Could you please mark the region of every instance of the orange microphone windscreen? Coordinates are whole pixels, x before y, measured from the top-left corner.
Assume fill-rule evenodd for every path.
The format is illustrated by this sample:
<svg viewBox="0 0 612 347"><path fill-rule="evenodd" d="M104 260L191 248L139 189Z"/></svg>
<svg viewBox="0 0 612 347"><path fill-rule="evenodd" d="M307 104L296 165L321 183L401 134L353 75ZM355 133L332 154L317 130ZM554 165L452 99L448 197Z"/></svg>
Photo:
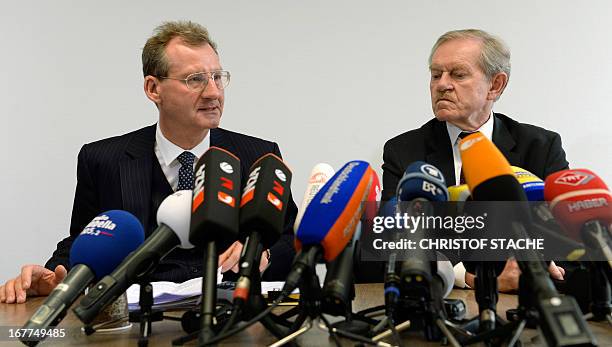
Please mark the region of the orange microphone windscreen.
<svg viewBox="0 0 612 347"><path fill-rule="evenodd" d="M498 176L508 175L515 176L507 160L495 145L480 132L477 132L466 137L460 141L459 148L462 161L463 173L467 184L471 191L485 181Z"/></svg>

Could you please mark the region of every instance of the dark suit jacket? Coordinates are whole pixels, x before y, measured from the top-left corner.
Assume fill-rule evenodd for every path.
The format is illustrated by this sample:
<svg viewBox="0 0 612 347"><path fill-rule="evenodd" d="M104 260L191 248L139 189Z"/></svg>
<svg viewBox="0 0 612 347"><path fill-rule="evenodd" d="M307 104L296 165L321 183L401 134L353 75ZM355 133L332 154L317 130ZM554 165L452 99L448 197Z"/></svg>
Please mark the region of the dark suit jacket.
<svg viewBox="0 0 612 347"><path fill-rule="evenodd" d="M382 199L387 200L396 194L397 185L407 166L415 161L421 160L433 165L442 171L446 180L447 186L455 185L455 175L452 148L445 122L432 119L421 127L401 134L387 141L384 147L383 160L383 186ZM519 123L502 114L494 113L494 126L492 140L512 165L526 169L542 179L554 172L569 168L562 148L559 134L542 128L527 124Z"/></svg>
<svg viewBox="0 0 612 347"><path fill-rule="evenodd" d="M58 243L57 248L45 266L51 270L60 264L68 266L69 252L73 241L87 224L99 213L113 209L122 209L134 214L143 224L147 236L157 227L154 217L161 201L152 200L152 174L154 169L160 170L154 150L156 126L152 125L127 134L98 141L83 146L78 156L77 173L77 183L70 228L70 236ZM218 128L210 130L210 145L226 149L240 158L241 164L242 188L246 182L250 166L261 156L267 153L273 153L280 156L280 150L276 143ZM271 247L271 265L265 273L264 280L283 280L288 272L295 253L293 246L293 224L298 210L290 195L284 234L278 242ZM182 281L201 275L203 259L200 250L189 251L176 249L167 256L174 267L163 274L160 279L153 275L153 280L165 280Z"/></svg>
<svg viewBox="0 0 612 347"><path fill-rule="evenodd" d="M425 161L441 170L446 180L447 186L455 185L455 174L452 147L445 123L434 118L419 128L401 134L387 141L384 146L383 159L383 183L382 200L388 200L395 195L397 186L407 166L416 161ZM519 123L502 114L494 113L494 126L492 140L512 165L526 169L542 179L554 172L569 168L562 148L560 136L556 133L542 128L527 124ZM381 281L383 276L373 274L384 272L384 262L376 263L362 263L359 267L363 270L356 274L357 280L361 282ZM454 264L458 262L458 257L453 254L446 254Z"/></svg>

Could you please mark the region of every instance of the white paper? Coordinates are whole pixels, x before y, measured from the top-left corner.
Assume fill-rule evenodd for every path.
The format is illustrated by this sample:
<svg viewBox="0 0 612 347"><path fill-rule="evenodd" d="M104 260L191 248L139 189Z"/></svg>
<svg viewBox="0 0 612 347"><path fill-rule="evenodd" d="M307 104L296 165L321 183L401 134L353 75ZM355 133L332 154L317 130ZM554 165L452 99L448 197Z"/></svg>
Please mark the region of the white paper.
<svg viewBox="0 0 612 347"><path fill-rule="evenodd" d="M202 291L202 277L197 277L181 283L167 282L168 281L151 282L153 289L153 297L155 303L155 298L158 298L162 296L172 296L176 297L176 300L201 295ZM134 304L139 303L140 285L134 284L127 289L127 296L128 304ZM219 267L217 271L217 285L223 281L223 275L221 272L221 267Z"/></svg>

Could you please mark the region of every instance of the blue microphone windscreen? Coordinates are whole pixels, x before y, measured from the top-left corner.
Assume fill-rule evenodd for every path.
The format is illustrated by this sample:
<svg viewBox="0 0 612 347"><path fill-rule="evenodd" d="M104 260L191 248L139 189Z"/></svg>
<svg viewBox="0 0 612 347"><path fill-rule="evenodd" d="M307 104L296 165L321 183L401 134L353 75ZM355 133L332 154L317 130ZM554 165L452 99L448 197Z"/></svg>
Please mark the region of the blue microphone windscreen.
<svg viewBox="0 0 612 347"><path fill-rule="evenodd" d="M544 182L532 182L530 183L523 183L522 185L525 192L529 201L544 201Z"/></svg>
<svg viewBox="0 0 612 347"><path fill-rule="evenodd" d="M410 201L416 198L423 198L429 201L448 201L448 192L442 172L434 166L421 161L417 161L408 166L403 176L398 183L397 192L398 201Z"/></svg>
<svg viewBox="0 0 612 347"><path fill-rule="evenodd" d="M97 280L111 273L123 260L128 254L140 246L144 240L144 231L143 227L138 219L130 213L122 210L110 210L99 215L90 222L73 242L70 253L70 264L71 268L79 264L87 265L94 273Z"/></svg>
<svg viewBox="0 0 612 347"><path fill-rule="evenodd" d="M544 181L537 176L530 172L522 168L515 166L511 166L512 171L513 171L516 178L523 188L527 197L528 201L544 201Z"/></svg>
<svg viewBox="0 0 612 347"><path fill-rule="evenodd" d="M296 238L304 245L319 244L326 237L328 233L336 223L351 223L347 220L341 220L340 218L346 215L345 210L354 206L349 207L349 203L355 198L359 198L359 203L364 202L367 192L357 187L365 188L363 183L371 178L370 166L367 162L361 161L351 161L345 165L322 187L309 204L305 211L301 222L296 233Z"/></svg>

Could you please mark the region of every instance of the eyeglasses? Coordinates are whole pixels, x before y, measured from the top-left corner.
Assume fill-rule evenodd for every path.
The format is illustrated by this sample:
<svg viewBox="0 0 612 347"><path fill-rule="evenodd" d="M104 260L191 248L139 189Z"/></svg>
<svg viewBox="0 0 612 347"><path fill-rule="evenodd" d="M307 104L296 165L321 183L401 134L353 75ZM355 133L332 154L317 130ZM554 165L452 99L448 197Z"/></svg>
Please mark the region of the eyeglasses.
<svg viewBox="0 0 612 347"><path fill-rule="evenodd" d="M230 72L221 70L220 71L204 72L199 72L188 75L187 77L183 79L164 76L157 76L158 78L165 79L170 79L174 80L183 81L190 90L196 91L200 91L206 88L208 83L209 79L213 79L217 88L223 90L229 84L230 80Z"/></svg>

